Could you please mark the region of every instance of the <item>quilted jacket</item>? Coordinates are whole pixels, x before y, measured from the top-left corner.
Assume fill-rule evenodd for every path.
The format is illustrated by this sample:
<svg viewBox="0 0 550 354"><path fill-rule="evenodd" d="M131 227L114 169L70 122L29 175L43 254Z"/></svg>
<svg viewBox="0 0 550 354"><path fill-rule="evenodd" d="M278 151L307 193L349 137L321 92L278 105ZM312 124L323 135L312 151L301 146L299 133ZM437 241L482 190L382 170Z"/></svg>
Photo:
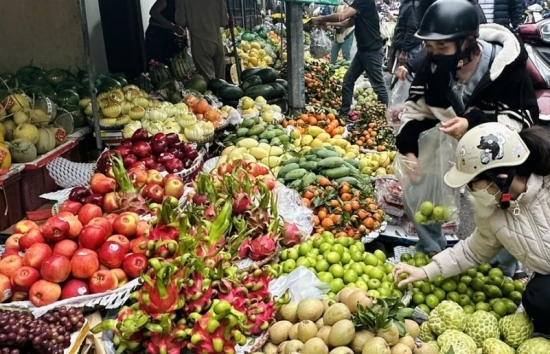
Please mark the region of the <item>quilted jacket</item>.
<svg viewBox="0 0 550 354"><path fill-rule="evenodd" d="M470 237L434 256L433 262L423 268L431 281L440 274L444 277L454 276L491 259L504 247L518 260L531 270L543 275L550 274L550 176L543 177L536 175L531 175L527 182L527 189L511 205L509 209L505 210L494 207L490 209L474 204L476 210L475 221L476 228Z"/></svg>

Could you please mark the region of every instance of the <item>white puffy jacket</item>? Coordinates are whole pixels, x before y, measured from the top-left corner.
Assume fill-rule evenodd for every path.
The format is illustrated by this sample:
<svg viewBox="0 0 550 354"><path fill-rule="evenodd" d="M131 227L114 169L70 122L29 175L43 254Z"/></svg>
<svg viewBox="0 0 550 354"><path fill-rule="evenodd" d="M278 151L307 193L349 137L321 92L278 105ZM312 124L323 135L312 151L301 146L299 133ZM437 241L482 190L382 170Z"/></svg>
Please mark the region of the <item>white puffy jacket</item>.
<svg viewBox="0 0 550 354"><path fill-rule="evenodd" d="M509 209L503 210L496 207L492 213L484 211L487 217L480 217L478 212L474 217L476 228L470 237L434 256L433 262L423 267L430 280L440 275L444 277L454 276L491 259L504 247L517 259L531 270L544 275L550 274L550 176L543 177L536 175L532 175L528 178L526 191L519 196L516 201L512 201Z"/></svg>

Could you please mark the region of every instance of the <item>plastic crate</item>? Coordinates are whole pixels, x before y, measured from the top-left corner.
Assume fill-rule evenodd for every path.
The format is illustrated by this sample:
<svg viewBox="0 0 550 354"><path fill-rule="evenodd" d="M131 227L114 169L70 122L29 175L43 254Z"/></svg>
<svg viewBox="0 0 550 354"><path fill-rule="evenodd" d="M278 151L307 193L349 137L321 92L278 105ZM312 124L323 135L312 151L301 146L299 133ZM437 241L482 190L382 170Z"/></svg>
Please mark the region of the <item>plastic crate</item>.
<svg viewBox="0 0 550 354"><path fill-rule="evenodd" d="M54 191L57 187L56 183L50 176L47 168L44 166L40 168L32 170L26 170L21 173L21 184L23 200L23 211L35 211L48 201L39 197L40 195Z"/></svg>
<svg viewBox="0 0 550 354"><path fill-rule="evenodd" d="M22 177L19 173L5 179L0 186L0 231L4 230L21 220L23 218L24 214L21 195L22 188L21 183Z"/></svg>

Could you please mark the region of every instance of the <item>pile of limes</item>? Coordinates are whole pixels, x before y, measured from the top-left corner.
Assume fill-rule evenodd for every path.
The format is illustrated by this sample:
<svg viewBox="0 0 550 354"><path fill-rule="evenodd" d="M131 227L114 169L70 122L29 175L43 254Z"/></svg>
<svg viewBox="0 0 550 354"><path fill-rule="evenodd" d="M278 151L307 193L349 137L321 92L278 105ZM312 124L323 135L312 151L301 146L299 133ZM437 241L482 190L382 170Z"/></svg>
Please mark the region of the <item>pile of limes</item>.
<svg viewBox="0 0 550 354"><path fill-rule="evenodd" d="M418 281L413 283L413 289L412 304L416 305L429 314L442 300L450 300L461 305L466 313L471 314L478 310L490 312L499 318L508 314L515 313L522 298L522 294L525 290L525 284L518 280L506 279L499 268L494 268L487 264L482 264L459 275L445 279L441 276L431 281ZM432 261L425 253L417 253L413 255L405 253L400 256L401 261L415 266L422 267ZM402 274L400 278L405 278L407 274Z"/></svg>
<svg viewBox="0 0 550 354"><path fill-rule="evenodd" d="M376 297L403 296L403 289L398 289L393 280L392 276L393 264L386 262L386 255L381 250L377 250L373 253L365 252L364 244L349 237L335 238L331 232L323 232L320 237L315 237L291 248L283 250L280 256L279 264L273 267L283 274L292 272L296 267L305 266L317 275L320 280L330 285L329 297L334 298L339 291L345 287L354 287L364 290L370 295Z"/></svg>

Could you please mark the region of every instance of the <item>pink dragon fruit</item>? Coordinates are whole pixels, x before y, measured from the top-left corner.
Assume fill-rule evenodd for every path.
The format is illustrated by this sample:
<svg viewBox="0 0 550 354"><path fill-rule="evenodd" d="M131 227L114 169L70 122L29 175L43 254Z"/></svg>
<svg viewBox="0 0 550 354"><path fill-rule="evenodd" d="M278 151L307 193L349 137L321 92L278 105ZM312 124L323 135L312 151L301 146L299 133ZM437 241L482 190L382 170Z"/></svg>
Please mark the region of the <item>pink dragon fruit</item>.
<svg viewBox="0 0 550 354"><path fill-rule="evenodd" d="M301 242L303 237L298 228L295 224L286 222L283 226L281 244L286 247L291 247Z"/></svg>
<svg viewBox="0 0 550 354"><path fill-rule="evenodd" d="M218 297L220 300L224 300L231 304L237 311L244 313L249 302L248 294L248 290L242 286L232 288L226 292L221 292L223 291L218 292Z"/></svg>
<svg viewBox="0 0 550 354"><path fill-rule="evenodd" d="M232 205L232 210L233 214L238 215L245 213L251 205L251 201L250 197L243 192L241 192L236 195Z"/></svg>
<svg viewBox="0 0 550 354"><path fill-rule="evenodd" d="M140 309L146 314L154 318L174 311L182 306L182 302L179 296L179 290L177 284L173 282L161 286L162 281L158 281L153 280L155 286L145 282L142 287L137 293L138 300L140 304Z"/></svg>
<svg viewBox="0 0 550 354"><path fill-rule="evenodd" d="M221 240L217 244L211 245L205 244L207 243L202 243L197 249L196 253L197 257L202 258L206 267L209 268L214 268L219 265L222 260L222 253L217 251L224 248L225 240Z"/></svg>
<svg viewBox="0 0 550 354"><path fill-rule="evenodd" d="M242 283L247 288L248 292L248 299L252 300L256 299L260 300L264 300L269 299L271 295L268 289L270 283L273 278L267 271L263 270L257 270L253 273L249 273L243 278Z"/></svg>
<svg viewBox="0 0 550 354"><path fill-rule="evenodd" d="M260 301L252 304L248 307L246 312L247 318L247 324L248 330L246 334L254 335L258 335L267 330L270 324L274 321L274 317L276 310L275 305L273 301L264 302Z"/></svg>
<svg viewBox="0 0 550 354"><path fill-rule="evenodd" d="M244 259L248 257L250 251L251 241L251 240L247 238L247 239L244 240L239 247L239 257L240 259Z"/></svg>
<svg viewBox="0 0 550 354"><path fill-rule="evenodd" d="M215 353L234 354L236 342L232 334L232 327L229 326L230 322L226 319L217 320L213 318L213 312L209 312L202 316L200 320L195 323L192 329L192 335L188 348L198 354L211 354Z"/></svg>
<svg viewBox="0 0 550 354"><path fill-rule="evenodd" d="M277 246L274 238L270 237L269 235L265 235L255 239L251 241L250 246L250 250L249 257L254 261L259 261L264 259L276 251Z"/></svg>
<svg viewBox="0 0 550 354"><path fill-rule="evenodd" d="M181 294L185 299L185 304L183 308L184 312L187 314L194 312L200 312L210 306L211 300L215 295L209 279L205 280L203 274L196 272L190 277L188 282L182 288Z"/></svg>
<svg viewBox="0 0 550 354"><path fill-rule="evenodd" d="M151 332L150 337L146 342L145 349L147 354L179 354L183 348L187 347L187 343L178 334L174 333L182 330L178 328L174 328L174 331L171 333L159 333Z"/></svg>

